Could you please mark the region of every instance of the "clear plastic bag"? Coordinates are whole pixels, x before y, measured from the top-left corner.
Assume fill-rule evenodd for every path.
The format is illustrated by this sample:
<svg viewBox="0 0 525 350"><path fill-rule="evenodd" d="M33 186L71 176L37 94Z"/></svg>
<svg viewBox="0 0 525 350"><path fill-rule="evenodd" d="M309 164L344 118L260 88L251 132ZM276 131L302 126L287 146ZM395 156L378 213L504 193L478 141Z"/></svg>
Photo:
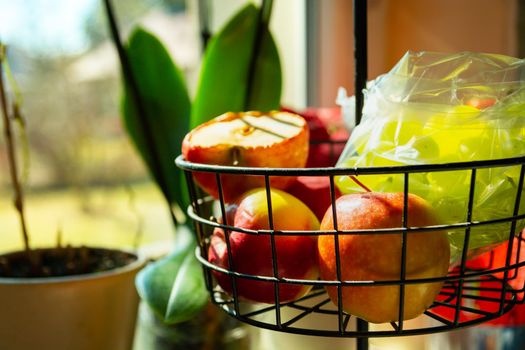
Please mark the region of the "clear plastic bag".
<svg viewBox="0 0 525 350"><path fill-rule="evenodd" d="M353 131L337 166L344 167L364 167L421 164L435 164L525 156L525 60L499 55L466 52L455 54L427 52L408 52L390 72L377 78L366 90L362 121ZM410 174L409 191L426 199L436 208L444 225L466 221L470 176L470 170ZM521 168L516 166L477 170L472 221L490 220L512 216ZM469 245L471 255L482 252L509 238L510 222L472 228ZM373 191L390 192L403 191L403 175L362 175L358 179ZM453 260L457 260L463 244L465 229L449 231ZM361 188L347 176L337 177L337 184L342 193L363 192ZM516 233L523 227L524 222L518 222ZM525 212L525 202L519 212Z"/></svg>

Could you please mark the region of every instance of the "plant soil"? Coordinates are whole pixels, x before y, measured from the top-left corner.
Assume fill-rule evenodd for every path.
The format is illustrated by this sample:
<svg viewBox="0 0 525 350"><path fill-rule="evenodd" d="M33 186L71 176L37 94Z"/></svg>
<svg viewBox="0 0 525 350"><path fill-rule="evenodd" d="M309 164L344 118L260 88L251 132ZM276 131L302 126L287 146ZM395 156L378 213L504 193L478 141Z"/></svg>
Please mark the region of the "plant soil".
<svg viewBox="0 0 525 350"><path fill-rule="evenodd" d="M117 250L87 247L59 247L55 248L50 248L36 249L28 251L21 251L0 255L0 277L17 278L37 278L69 276L86 274L105 271L124 266L136 260L136 256L130 253Z"/></svg>

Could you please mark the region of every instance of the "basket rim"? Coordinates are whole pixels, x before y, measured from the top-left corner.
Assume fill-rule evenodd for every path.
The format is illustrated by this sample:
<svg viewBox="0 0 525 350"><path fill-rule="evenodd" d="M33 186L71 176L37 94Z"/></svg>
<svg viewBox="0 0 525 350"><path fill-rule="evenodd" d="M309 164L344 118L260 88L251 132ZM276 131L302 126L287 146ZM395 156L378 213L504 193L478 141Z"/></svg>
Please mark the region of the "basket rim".
<svg viewBox="0 0 525 350"><path fill-rule="evenodd" d="M334 167L300 168L279 168L257 167L244 167L197 163L192 162L184 159L183 155L179 155L175 160L175 164L180 168L187 171L194 171L227 174L233 174L269 176L332 176L355 175L380 174L398 174L465 170L469 170L481 168L501 167L521 165L525 165L525 155L517 157L472 161L435 164L421 164L392 166L370 167Z"/></svg>

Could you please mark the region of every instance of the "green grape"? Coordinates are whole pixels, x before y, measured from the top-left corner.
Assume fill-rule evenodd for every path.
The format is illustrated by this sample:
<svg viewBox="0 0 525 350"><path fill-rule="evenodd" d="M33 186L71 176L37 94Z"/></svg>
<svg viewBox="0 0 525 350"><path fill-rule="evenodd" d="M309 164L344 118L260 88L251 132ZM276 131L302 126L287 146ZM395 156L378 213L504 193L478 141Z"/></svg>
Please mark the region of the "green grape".
<svg viewBox="0 0 525 350"><path fill-rule="evenodd" d="M520 166L512 166L510 167L487 169L480 169L476 178L476 182L472 218L473 221L485 221L513 216L515 199L517 195L517 184ZM469 245L470 255L473 256L480 254L488 250L494 245L502 242L508 239L510 232L511 224L507 222L481 226L477 227L472 227ZM452 247L457 251L461 251L463 244L464 230L456 230L449 232L449 236ZM461 222L466 220L466 205L468 205L468 201L464 199L463 217L451 218L457 222ZM516 226L518 232L524 225L524 221L520 220ZM525 208L521 207L519 214L525 213ZM525 192L521 192L520 197L523 199Z"/></svg>
<svg viewBox="0 0 525 350"><path fill-rule="evenodd" d="M514 200L516 197L517 186L507 178L495 176L492 182L476 187L473 215L474 220L487 220L511 216L513 211L514 204Z"/></svg>
<svg viewBox="0 0 525 350"><path fill-rule="evenodd" d="M396 109L381 123L379 118L365 126L357 126L351 137L357 151L355 156L348 159L341 165L351 167L370 167L418 164L439 164L520 156L525 154L525 130L522 119L525 103L511 107L497 107L498 115L494 114L496 109L486 113L469 106L445 106L441 112L430 112L415 104L411 107L406 107L406 116ZM470 169L421 173L410 173L408 191L424 198L436 209L441 223L448 224L466 222L471 176ZM473 221L484 221L507 217L513 214L521 166L483 168L477 169L472 216ZM500 223L470 228L469 255L475 255L507 239L509 235L510 223ZM404 191L404 178L403 174L383 174L379 175L360 175L357 179L373 191L390 192ZM452 229L448 231L454 261L459 260L465 235L465 229ZM348 176L339 176L336 184L344 194L364 191ZM525 191L519 194L522 201L519 214L525 212ZM524 226L525 221L521 219L516 226L518 231Z"/></svg>
<svg viewBox="0 0 525 350"><path fill-rule="evenodd" d="M503 130L498 130L497 139L494 143L498 148L499 153L501 158L505 158L521 156L525 154L525 140L520 133L512 129L505 129ZM525 131L523 127L522 131Z"/></svg>
<svg viewBox="0 0 525 350"><path fill-rule="evenodd" d="M518 184L521 170L521 166L519 165L516 165L512 166L503 168L503 175L511 182L517 185Z"/></svg>
<svg viewBox="0 0 525 350"><path fill-rule="evenodd" d="M428 172L427 177L431 189L426 198L436 210L441 223L446 224L451 224L465 221L466 216L470 176L470 172L466 170L454 170L450 171ZM458 158L448 157L449 162L457 161Z"/></svg>
<svg viewBox="0 0 525 350"><path fill-rule="evenodd" d="M443 112L434 114L425 124L424 133L432 136L439 147L441 157L452 155L457 153L462 140L468 138L478 138L484 129L484 124L476 120L479 115L480 111L474 107L463 105L458 106L454 106L444 110Z"/></svg>
<svg viewBox="0 0 525 350"><path fill-rule="evenodd" d="M432 187L440 194L437 195L443 195L442 191L443 192L461 192L465 189L468 189L468 183L470 172L465 170L454 170L450 171L439 171L429 172L427 175L428 180ZM439 162L442 163L455 163L461 161L460 157L456 154L452 155L448 155L445 157L440 157Z"/></svg>
<svg viewBox="0 0 525 350"><path fill-rule="evenodd" d="M452 129L466 123L471 124L480 115L480 110L474 107L466 105L459 105L455 106L443 106L443 109L439 111L437 110L428 117L423 130L433 130ZM436 108L442 107L440 106Z"/></svg>
<svg viewBox="0 0 525 350"><path fill-rule="evenodd" d="M511 150L513 147L511 138L508 130L502 129L498 129L493 127L485 129L483 137L486 143L482 147L484 148L486 155L482 158L477 159L497 159L505 157L506 150Z"/></svg>
<svg viewBox="0 0 525 350"><path fill-rule="evenodd" d="M399 175L380 174L382 175L362 175L358 176L358 180L373 191L387 192L391 192L395 182L396 184L400 181L398 180L394 182L394 177L399 177ZM381 166L387 166L402 165L402 163L390 161L390 160L370 152L362 156L352 157L343 162L341 166L353 168L354 167ZM359 186L356 182L352 180L350 176L340 176L336 178L336 183L339 189L343 193L348 193L363 192L363 188Z"/></svg>
<svg viewBox="0 0 525 350"><path fill-rule="evenodd" d="M510 131L505 129L485 128L479 136L470 138L464 138L460 140L459 149L459 154L462 160L468 161L475 160L481 160L498 159L519 156L525 154L525 143L523 139L513 137L513 135Z"/></svg>
<svg viewBox="0 0 525 350"><path fill-rule="evenodd" d="M431 136L423 136L413 139L405 145L399 146L395 149L395 153L396 159L402 160L411 163L419 164L420 163L437 163L439 160L439 147Z"/></svg>
<svg viewBox="0 0 525 350"><path fill-rule="evenodd" d="M452 195L445 195L437 197L433 197L432 203L438 214L441 223L446 224L452 224L461 222L465 222L468 205L468 197L466 196L459 195L456 193Z"/></svg>
<svg viewBox="0 0 525 350"><path fill-rule="evenodd" d="M380 135L380 140L393 142L396 145L405 145L414 138L416 138L422 134L423 128L422 123L416 121L412 121L404 122L401 120L393 120L387 122L379 129L376 130Z"/></svg>
<svg viewBox="0 0 525 350"><path fill-rule="evenodd" d="M505 144L505 146L503 149L503 156L507 158L508 157L516 157L525 155L525 140L515 139L514 139L510 142Z"/></svg>
<svg viewBox="0 0 525 350"><path fill-rule="evenodd" d="M523 142L525 139L525 128L521 127L520 127L522 122L521 118L519 121L520 123L516 122L515 124L519 124L517 125L513 125L513 127L509 129L509 133L512 140ZM523 114L525 115L525 110Z"/></svg>
<svg viewBox="0 0 525 350"><path fill-rule="evenodd" d="M510 230L510 223L493 224L471 227L469 238L467 259L480 255L491 250L509 238ZM460 262L465 239L466 229L455 229L448 232L448 236L451 249L451 255L450 260L453 265Z"/></svg>
<svg viewBox="0 0 525 350"><path fill-rule="evenodd" d="M409 186L408 191L419 196L423 198L428 198L429 195L433 190L432 186L431 186L425 173L410 173L409 176Z"/></svg>
<svg viewBox="0 0 525 350"><path fill-rule="evenodd" d="M428 136L424 136L417 139L415 141L411 146L418 151L420 159L431 160L436 163L439 159L440 153L439 147L437 143L432 137Z"/></svg>
<svg viewBox="0 0 525 350"><path fill-rule="evenodd" d="M455 129L450 129L439 131L432 135L438 144L440 148L440 156L450 156L458 154L461 150L461 147L465 140L479 140L483 132L483 131L479 129L467 130L463 130L461 128L454 130Z"/></svg>
<svg viewBox="0 0 525 350"><path fill-rule="evenodd" d="M478 190L475 204L479 214L473 213L482 217L484 214L487 219L490 215L494 218L504 217L513 215L515 200L518 195L518 186L521 169L521 165L514 165L514 166L486 169L490 170L490 175L483 179L485 182ZM525 205L520 205L520 211L525 211ZM521 198L524 192L523 187L520 196Z"/></svg>
<svg viewBox="0 0 525 350"><path fill-rule="evenodd" d="M493 152L491 139L485 135L481 135L476 137L464 138L460 140L457 154L459 155L461 161L467 161L487 159L491 159L491 153Z"/></svg>

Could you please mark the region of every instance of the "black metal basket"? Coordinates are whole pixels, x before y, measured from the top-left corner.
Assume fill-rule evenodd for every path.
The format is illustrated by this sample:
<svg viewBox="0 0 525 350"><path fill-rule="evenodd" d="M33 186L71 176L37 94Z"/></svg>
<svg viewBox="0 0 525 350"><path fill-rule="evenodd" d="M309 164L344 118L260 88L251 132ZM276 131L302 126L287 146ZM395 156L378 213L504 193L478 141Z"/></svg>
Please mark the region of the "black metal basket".
<svg viewBox="0 0 525 350"><path fill-rule="evenodd" d="M525 281L519 275L524 273L525 258L520 248L523 238L517 224L525 215L518 215L525 171L525 157L496 160L432 165L419 165L388 167L354 168L306 168L302 169L276 168L252 168L210 165L191 163L179 156L175 163L185 171L192 204L188 211L195 223L199 244L197 255L204 267L207 285L212 301L230 315L248 324L273 330L299 334L338 337L378 337L426 334L447 331L492 320L511 310L513 306L524 302ZM271 179L276 176L320 176L329 178L331 199L334 216L336 212L336 192L334 181L335 176L357 176L371 174L401 174L404 178L404 223L408 222L407 202L410 176L417 173L426 173L456 170L470 171L471 182L466 220L447 225L438 225L423 227L409 227L405 224L396 229L339 230L335 221L333 231L281 231L273 230L272 210L269 210L269 230L252 231L232 226L227 222L221 223L216 217L226 217L226 204L223 199L221 178L225 175L264 177L268 209L272 206L270 192ZM398 233L402 242L401 272L398 279L387 281L357 281L341 280L339 271L337 280L301 280L278 277L277 258L275 252L275 235L334 235L336 260L340 263L338 237L351 234L387 234ZM460 261L445 277L412 279L406 278L406 236L417 231L464 229L464 243ZM219 267L207 261L212 231L216 228L224 230L228 242L229 233L234 231L270 237L272 246L273 276L251 275ZM352 315L345 313L341 302L334 306L325 291L325 286L336 286L340 297L342 288L354 286L378 286L382 285L399 286L399 319L386 327L355 328ZM516 196L508 199L514 203L514 211L512 216L484 221L472 221L472 212L477 170L513 166L521 169ZM492 225L499 223L509 223L509 242L504 261L497 260L492 257L481 266L477 264L474 269L468 262L469 240L471 228ZM227 295L216 283L212 271L223 273L231 276L232 280L245 279L274 283L276 304L254 304L243 302L237 296L236 283L232 281L232 293ZM442 290L434 302L417 321L403 321L404 297L405 288L411 284L437 282L444 282ZM199 191L192 175L195 171L214 174L220 197L217 201ZM291 302L279 303L279 287L285 283L315 286L306 296ZM215 214L210 209L211 202L215 202ZM230 246L227 242L228 256L232 256Z"/></svg>
<svg viewBox="0 0 525 350"><path fill-rule="evenodd" d="M367 338L427 334L448 331L489 321L498 318L525 300L524 255L520 248L524 238L516 222L525 218L519 210L525 170L525 157L495 160L446 164L364 168L334 168L278 169L235 167L190 163L179 156L175 162L185 173L192 204L187 210L195 224L199 245L196 254L203 265L206 282L212 302L229 314L243 322L259 327L284 332L307 335L357 338L357 349L368 349ZM217 219L218 215L226 218L226 205L224 201L221 180L224 175L251 176L260 176L264 178L268 209L272 204L270 190L271 178L278 176L317 176L328 177L330 184L330 196L334 217L336 213L334 177L347 175L354 176L373 174L400 174L404 179L404 223L408 222L407 203L410 175L418 173L442 172L455 170L470 171L470 187L467 212L464 221L440 226L413 228L404 224L396 229L345 231L339 230L334 222L334 231L294 231L287 234L300 235L333 235L335 243L339 236L350 234L385 234L398 233L402 240L401 272L398 279L387 281L355 281L342 279L339 264L337 280L301 280L278 277L277 258L275 251L275 236L287 232L273 230L272 210L269 210L269 230L249 231L229 225L226 219L222 224ZM444 230L453 228L464 230L464 242L460 262L442 278L413 279L406 278L406 249L407 235L420 230ZM257 235L266 235L271 239L273 276L250 275L219 267L207 261L211 234L216 227L225 231L227 250L230 257L229 232L236 231ZM507 166L520 167L520 176L515 197L507 199L514 205L513 215L481 222L472 220L476 173L480 170ZM399 286L398 321L370 327L366 322L345 312L342 307L341 289L354 286L373 287L380 285ZM482 264L472 265L468 260L470 229L507 222L509 227L507 246L504 259L496 259L494 253ZM354 0L354 10L356 125L360 122L363 103L363 92L367 78L367 0ZM424 314L415 320L403 321L404 293L408 285L429 282L442 282L443 286L437 298ZM251 304L239 300L235 282L238 278L273 284L275 304ZM196 171L214 174L219 193L219 199L215 200L198 190L193 175ZM310 292L297 301L279 303L279 287L285 284L313 285ZM213 276L213 272L227 274L232 280L232 290L229 295L221 289ZM327 286L337 287L339 299L337 305L333 305L324 289ZM336 242L336 262L340 262L339 250ZM215 213L209 209L214 205Z"/></svg>

